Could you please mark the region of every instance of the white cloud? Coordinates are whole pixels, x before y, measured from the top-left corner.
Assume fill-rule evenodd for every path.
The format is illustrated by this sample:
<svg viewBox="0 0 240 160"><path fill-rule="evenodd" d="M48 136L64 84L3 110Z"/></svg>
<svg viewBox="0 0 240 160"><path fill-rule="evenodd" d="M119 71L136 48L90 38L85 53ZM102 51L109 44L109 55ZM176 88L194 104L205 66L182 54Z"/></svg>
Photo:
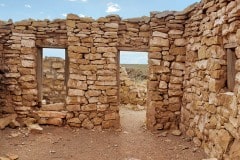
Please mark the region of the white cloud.
<svg viewBox="0 0 240 160"><path fill-rule="evenodd" d="M65 13L61 14L63 17L67 17L67 15L68 14Z"/></svg>
<svg viewBox="0 0 240 160"><path fill-rule="evenodd" d="M27 8L31 8L31 5L27 4L25 4L26 9Z"/></svg>
<svg viewBox="0 0 240 160"><path fill-rule="evenodd" d="M67 1L74 2L80 1L83 2L87 2L89 0L69 0Z"/></svg>
<svg viewBox="0 0 240 160"><path fill-rule="evenodd" d="M118 4L110 2L110 3L107 4L108 7L106 11L107 13L111 13L120 11L120 6Z"/></svg>
<svg viewBox="0 0 240 160"><path fill-rule="evenodd" d="M5 7L5 4L1 3L0 5L1 7Z"/></svg>
<svg viewBox="0 0 240 160"><path fill-rule="evenodd" d="M85 15L81 14L79 14L79 17L87 17Z"/></svg>

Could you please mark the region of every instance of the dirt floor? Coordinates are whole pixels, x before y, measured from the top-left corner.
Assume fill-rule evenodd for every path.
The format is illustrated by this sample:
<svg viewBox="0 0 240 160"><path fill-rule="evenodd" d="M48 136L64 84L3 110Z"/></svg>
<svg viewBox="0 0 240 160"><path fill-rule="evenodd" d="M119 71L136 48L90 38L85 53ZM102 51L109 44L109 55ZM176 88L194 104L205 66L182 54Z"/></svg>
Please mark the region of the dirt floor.
<svg viewBox="0 0 240 160"><path fill-rule="evenodd" d="M100 160L200 160L206 157L202 150L195 147L189 139L182 136L174 136L170 134L166 136L162 133L157 133L155 134L151 133L145 129L144 124L145 111L133 111L122 107L121 112L121 118L122 130L121 132L111 131L90 131L82 129L63 127L43 126L44 129L42 134L36 133L27 134L26 129L11 129L7 128L4 130L0 131L0 157L6 157L6 154L13 154L18 156L20 160Z"/></svg>

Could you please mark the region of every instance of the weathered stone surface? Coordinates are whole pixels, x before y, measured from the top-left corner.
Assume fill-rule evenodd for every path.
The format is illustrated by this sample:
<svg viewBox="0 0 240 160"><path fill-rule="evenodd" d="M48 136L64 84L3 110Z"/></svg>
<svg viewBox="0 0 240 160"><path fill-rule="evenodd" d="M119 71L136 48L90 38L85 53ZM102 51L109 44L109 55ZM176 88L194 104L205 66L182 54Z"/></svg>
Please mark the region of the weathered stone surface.
<svg viewBox="0 0 240 160"><path fill-rule="evenodd" d="M159 37L152 37L154 38L150 40L150 44L151 46L164 47L169 47L169 41L170 40Z"/></svg>
<svg viewBox="0 0 240 160"><path fill-rule="evenodd" d="M175 136L179 136L183 133L179 130L174 130L170 133Z"/></svg>
<svg viewBox="0 0 240 160"><path fill-rule="evenodd" d="M78 53L89 53L89 48L82 46L71 46L67 49L70 51L72 51Z"/></svg>
<svg viewBox="0 0 240 160"><path fill-rule="evenodd" d="M187 43L185 39L175 39L174 41L174 45L179 46L181 47L186 45Z"/></svg>
<svg viewBox="0 0 240 160"><path fill-rule="evenodd" d="M22 46L25 47L29 47L30 48L35 47L35 41L33 40L22 40L21 43Z"/></svg>
<svg viewBox="0 0 240 160"><path fill-rule="evenodd" d="M44 119L46 118L42 118L38 120L38 123L41 124L45 124L58 126L62 126L63 124L63 119L61 118L50 118Z"/></svg>
<svg viewBox="0 0 240 160"><path fill-rule="evenodd" d="M65 118L66 116L66 112L51 111L37 111L35 112L39 117L48 118Z"/></svg>
<svg viewBox="0 0 240 160"><path fill-rule="evenodd" d="M3 129L11 123L11 122L16 121L14 120L18 117L17 116L16 114L12 114L3 118L0 118L0 129Z"/></svg>
<svg viewBox="0 0 240 160"><path fill-rule="evenodd" d="M29 124L27 127L30 132L35 133L41 133L43 130L42 126L41 128L40 125L36 124Z"/></svg>
<svg viewBox="0 0 240 160"><path fill-rule="evenodd" d="M41 110L46 111L59 111L64 110L64 103L53 103L55 104L50 104L42 105Z"/></svg>
<svg viewBox="0 0 240 160"><path fill-rule="evenodd" d="M88 119L85 119L82 123L82 127L86 128L87 129L93 129L94 127L93 123Z"/></svg>
<svg viewBox="0 0 240 160"><path fill-rule="evenodd" d="M68 119L67 122L68 123L70 123L81 124L81 120L78 118L70 118L72 119Z"/></svg>
<svg viewBox="0 0 240 160"><path fill-rule="evenodd" d="M234 141L230 149L229 154L230 156L228 157L232 160L236 160L240 159L240 142L238 140L234 140Z"/></svg>
<svg viewBox="0 0 240 160"><path fill-rule="evenodd" d="M162 32L154 31L152 35L152 36L157 37L168 38L168 34Z"/></svg>

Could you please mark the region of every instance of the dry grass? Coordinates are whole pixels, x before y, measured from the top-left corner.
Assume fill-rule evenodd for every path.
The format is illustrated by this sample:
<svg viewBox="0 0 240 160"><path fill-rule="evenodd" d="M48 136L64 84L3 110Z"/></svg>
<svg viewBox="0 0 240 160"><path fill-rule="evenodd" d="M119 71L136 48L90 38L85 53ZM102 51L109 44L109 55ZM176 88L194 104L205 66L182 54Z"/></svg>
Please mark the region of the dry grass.
<svg viewBox="0 0 240 160"><path fill-rule="evenodd" d="M122 67L125 67L128 74L131 79L138 81L142 81L147 79L148 65L146 64L121 64Z"/></svg>

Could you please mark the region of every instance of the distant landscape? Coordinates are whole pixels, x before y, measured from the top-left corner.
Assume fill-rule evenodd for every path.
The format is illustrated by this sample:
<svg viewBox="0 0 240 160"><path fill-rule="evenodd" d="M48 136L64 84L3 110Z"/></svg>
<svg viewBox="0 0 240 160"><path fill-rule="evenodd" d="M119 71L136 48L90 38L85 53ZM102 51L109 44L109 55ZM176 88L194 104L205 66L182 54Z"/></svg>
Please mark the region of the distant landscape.
<svg viewBox="0 0 240 160"><path fill-rule="evenodd" d="M127 71L130 78L135 80L138 81L146 80L147 79L148 65L146 64L121 64L121 66L126 68L126 72Z"/></svg>

